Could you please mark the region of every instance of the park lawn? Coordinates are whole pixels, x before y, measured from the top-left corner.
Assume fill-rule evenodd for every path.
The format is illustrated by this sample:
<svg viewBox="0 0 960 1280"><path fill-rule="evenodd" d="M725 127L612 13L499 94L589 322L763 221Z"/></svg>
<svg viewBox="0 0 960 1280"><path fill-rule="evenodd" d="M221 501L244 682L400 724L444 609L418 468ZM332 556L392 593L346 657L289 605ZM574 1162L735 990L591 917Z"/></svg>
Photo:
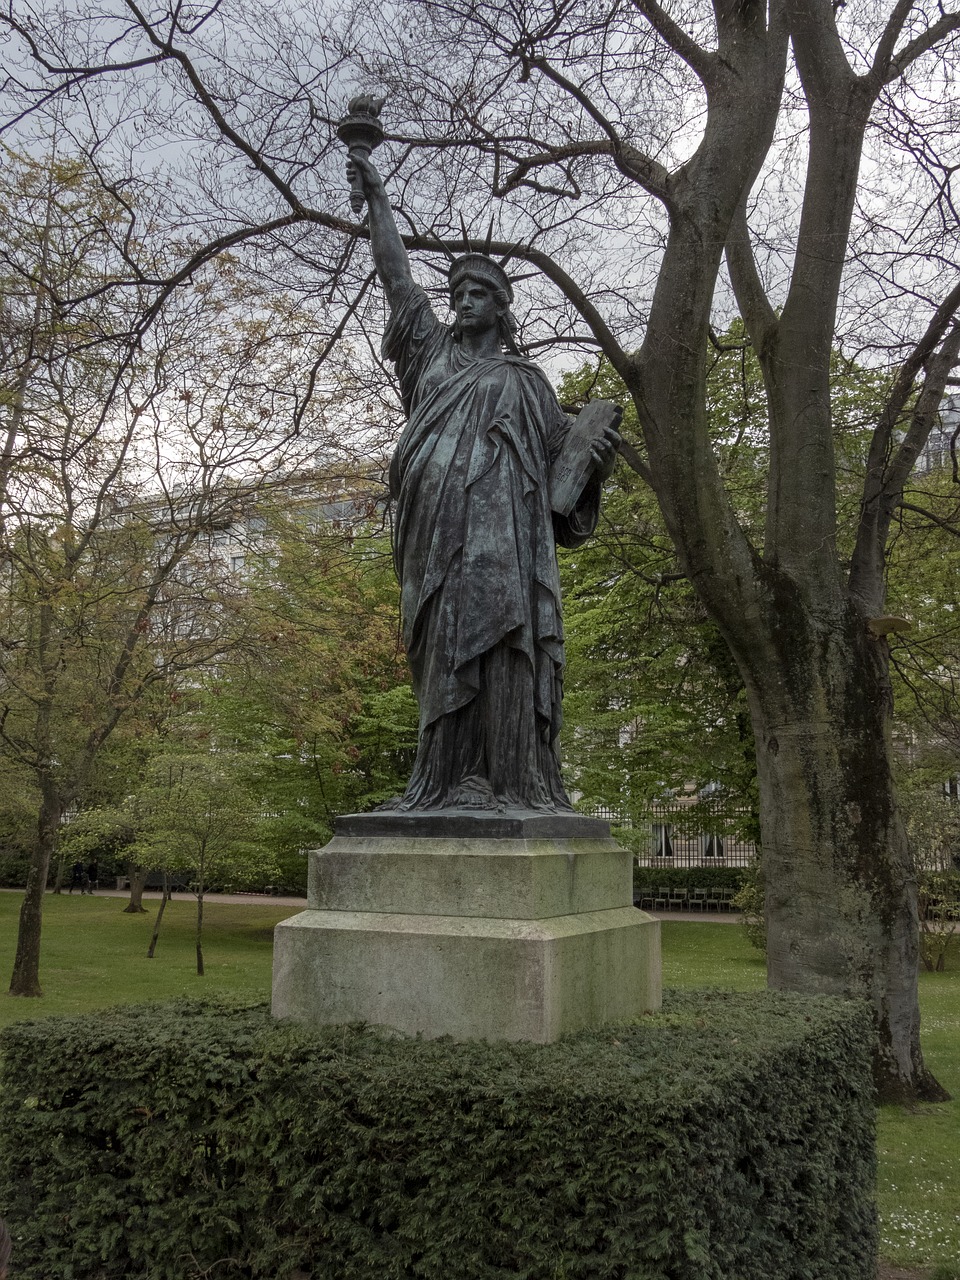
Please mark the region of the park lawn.
<svg viewBox="0 0 960 1280"><path fill-rule="evenodd" d="M154 960L146 957L159 902L146 901L147 914L124 914L125 898L48 894L45 901L41 962L42 1000L11 998L5 994L13 964L21 894L2 892L0 900L0 1025L50 1014L74 1014L114 1005L201 995L267 999L270 988L273 928L277 922L296 913L297 908L287 905L205 902L203 938L205 977L197 976L195 949L196 901L171 901L167 906Z"/></svg>
<svg viewBox="0 0 960 1280"><path fill-rule="evenodd" d="M50 1014L86 1012L111 1005L202 994L267 1000L270 987L272 932L275 923L295 913L297 908L279 905L207 903L204 934L205 978L195 973L194 935L195 903L174 901L168 907L155 960L145 959L157 904L149 902L147 915L124 915L122 898L48 896L45 904L42 979L46 993L42 1000L0 998L0 1024ZM946 973L921 975L924 1050L929 1066L955 1097L951 1103L914 1108L882 1107L878 1129L881 1253L886 1261L904 1267L942 1267L941 1276L960 1274L952 1269L960 1258L960 955L953 953ZM764 962L735 925L698 922L663 922L664 983L668 986L755 989L765 986ZM5 986L13 961L20 894L0 893L0 978Z"/></svg>

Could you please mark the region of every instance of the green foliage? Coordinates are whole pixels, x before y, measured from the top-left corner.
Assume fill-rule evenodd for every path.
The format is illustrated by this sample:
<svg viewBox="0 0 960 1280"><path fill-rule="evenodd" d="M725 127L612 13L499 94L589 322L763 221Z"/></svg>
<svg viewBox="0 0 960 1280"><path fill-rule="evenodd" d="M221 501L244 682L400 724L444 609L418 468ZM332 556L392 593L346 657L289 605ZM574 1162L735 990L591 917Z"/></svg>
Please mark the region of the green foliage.
<svg viewBox="0 0 960 1280"><path fill-rule="evenodd" d="M916 740L908 768L901 768L900 790L902 811L918 869L921 873L947 871L954 867L960 868L960 805L955 797L944 793L943 781L958 765L958 759L951 760L942 741L938 744L928 741L921 746Z"/></svg>
<svg viewBox="0 0 960 1280"><path fill-rule="evenodd" d="M918 894L918 911L920 922L920 951L923 964L928 971L942 972L946 967L949 954L959 948L955 932L960 924L960 873L926 872L920 875Z"/></svg>
<svg viewBox="0 0 960 1280"><path fill-rule="evenodd" d="M397 640L398 599L388 542L381 534L356 531L350 537L328 525L312 526L297 510L264 510L269 532L268 549L259 565L252 563L243 600L238 603L251 639L233 661L206 675L191 711L194 728L255 762L267 821L260 835L286 869L282 880L291 884L304 875L301 850L327 842L336 815L371 806L401 791L411 768L417 733L417 712L404 657Z"/></svg>
<svg viewBox="0 0 960 1280"><path fill-rule="evenodd" d="M38 797L29 772L6 761L0 771L0 887L22 887L26 884L37 823Z"/></svg>
<svg viewBox="0 0 960 1280"><path fill-rule="evenodd" d="M955 797L946 796L935 771L957 770L957 759L950 761L943 739L937 745L928 740L926 748L915 751L915 766L904 773L902 807L916 862L918 877L918 912L920 924L920 955L924 967L931 971L944 971L950 954L960 943L954 933L960 919L960 871L956 870L960 865L960 808Z"/></svg>
<svg viewBox="0 0 960 1280"><path fill-rule="evenodd" d="M7 848L0 848L0 888L23 888L26 882L31 860L29 854L25 853L20 850Z"/></svg>
<svg viewBox="0 0 960 1280"><path fill-rule="evenodd" d="M639 822L668 791L681 791L688 783L720 785L716 798L728 797L733 809L757 811L753 740L742 680L715 625L708 618L680 568L654 496L635 472L620 464L606 489L600 526L595 537L582 548L560 554L568 664L565 681L564 744L571 779L586 806L608 805ZM744 395L739 373L743 350L717 362L711 378L711 418L717 438L725 440L725 463L740 507L759 516L763 477L752 461L763 440L763 395ZM617 375L605 364L566 376L560 388L561 401L572 403L599 396L625 405L624 434L633 441L639 437L635 409ZM756 839L756 817L744 835ZM752 365L748 381L758 379Z"/></svg>
<svg viewBox="0 0 960 1280"><path fill-rule="evenodd" d="M131 855L138 864L188 874L196 888L202 891L214 881L244 887L244 882L251 874L258 880L272 875L273 867L257 839L263 818L255 791L256 779L248 775L249 760L225 750L205 751L171 750L153 759L143 784L130 800L128 810L135 835L131 843Z"/></svg>
<svg viewBox="0 0 960 1280"><path fill-rule="evenodd" d="M758 800L752 727L742 679L716 626L710 621L679 565L654 495L635 472L620 464L607 487L598 535L584 547L561 554L568 660L565 689L565 750L570 759L570 774L586 806L607 805L639 820L665 792L713 783L728 800L732 817L745 807L752 815L740 834L755 842L759 839ZM706 410L717 461L739 521L758 551L762 551L766 497L768 434L766 398L758 363L738 319L710 352ZM850 554L858 515L866 443L887 387L887 376L834 355L831 365L831 404L839 471L838 497L842 554ZM625 405L624 433L631 442L641 439L635 409L621 380L607 364L583 367L563 379L559 398L574 406L589 397L606 397Z"/></svg>
<svg viewBox="0 0 960 1280"><path fill-rule="evenodd" d="M888 613L904 618L909 628L889 634L897 721L901 728L900 743L903 772L918 779L914 789L925 781L937 791L946 778L960 776L960 543L960 494L948 468L939 468L912 476L900 510L888 561ZM952 850L960 857L960 821L954 804ZM933 851L920 845L917 852L926 857Z"/></svg>
<svg viewBox="0 0 960 1280"><path fill-rule="evenodd" d="M765 912L765 895L762 863L758 860L746 868L742 883L732 902L733 907L741 913L740 925L751 945L765 956L767 947L767 936Z"/></svg>
<svg viewBox="0 0 960 1280"><path fill-rule="evenodd" d="M857 1004L759 994L691 993L672 997L663 1014L544 1046L413 1040L350 1026L315 1030L273 1023L261 1009L182 1005L118 1010L97 1020L61 1019L21 1024L5 1032L0 1121L0 1208L10 1218L18 1243L18 1273L26 1280L188 1280L233 1276L281 1280L298 1272L349 1280L544 1277L763 1280L776 1275L872 1280L875 1264L873 1093L869 1069L870 1015Z"/></svg>
<svg viewBox="0 0 960 1280"><path fill-rule="evenodd" d="M80 811L65 827L59 842L60 861L64 866L77 859L84 861L97 860L102 880L117 874L129 859L137 834L132 815L123 809L97 807Z"/></svg>

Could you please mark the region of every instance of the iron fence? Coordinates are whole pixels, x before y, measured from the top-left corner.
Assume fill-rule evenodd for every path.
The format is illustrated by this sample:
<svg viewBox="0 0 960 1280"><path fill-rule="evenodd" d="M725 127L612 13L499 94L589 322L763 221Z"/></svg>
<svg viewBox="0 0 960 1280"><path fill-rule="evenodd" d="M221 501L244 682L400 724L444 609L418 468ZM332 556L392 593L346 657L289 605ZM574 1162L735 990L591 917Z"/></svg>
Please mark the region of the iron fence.
<svg viewBox="0 0 960 1280"><path fill-rule="evenodd" d="M596 806L589 809L590 815L606 820L630 834L626 840L641 866L747 866L757 857L756 844L741 833L752 822L752 816L748 810L720 803L698 800L687 803L680 802L653 804L642 817L635 818L609 806Z"/></svg>

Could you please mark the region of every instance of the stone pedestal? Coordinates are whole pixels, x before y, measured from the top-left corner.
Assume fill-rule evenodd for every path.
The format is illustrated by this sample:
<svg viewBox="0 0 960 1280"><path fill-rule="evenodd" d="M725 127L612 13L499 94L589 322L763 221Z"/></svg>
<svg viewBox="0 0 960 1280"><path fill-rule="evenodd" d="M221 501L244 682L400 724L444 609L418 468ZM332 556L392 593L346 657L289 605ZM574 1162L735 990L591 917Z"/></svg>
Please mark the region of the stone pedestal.
<svg viewBox="0 0 960 1280"><path fill-rule="evenodd" d="M326 1024L361 1021L426 1035L549 1042L567 1032L633 1017L660 1006L659 922L632 906L631 857L610 838L607 823L574 815L380 813L339 818L332 842L311 854L307 910L276 926L274 952L273 1015Z"/></svg>

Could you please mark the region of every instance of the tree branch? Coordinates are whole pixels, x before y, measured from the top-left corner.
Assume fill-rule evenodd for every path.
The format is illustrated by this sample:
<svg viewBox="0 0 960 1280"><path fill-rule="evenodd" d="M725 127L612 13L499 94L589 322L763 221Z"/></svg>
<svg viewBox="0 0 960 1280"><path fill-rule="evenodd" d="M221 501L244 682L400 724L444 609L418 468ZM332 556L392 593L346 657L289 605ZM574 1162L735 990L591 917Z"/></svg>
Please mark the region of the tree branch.
<svg viewBox="0 0 960 1280"><path fill-rule="evenodd" d="M596 306L567 272L550 256L539 250L530 249L525 251L521 250L514 255L529 261L554 283L573 304L593 333L600 348L620 375L624 377L631 364L630 358L613 334ZM498 253L509 252L512 246L497 247L494 251Z"/></svg>
<svg viewBox="0 0 960 1280"><path fill-rule="evenodd" d="M882 83L888 84L900 77L922 54L929 51L947 35L960 29L960 14L943 14L939 21L909 43L897 54L891 58Z"/></svg>
<svg viewBox="0 0 960 1280"><path fill-rule="evenodd" d="M933 354L960 308L960 281L958 281L936 310L926 330L902 364L889 395L872 441L868 461L868 477L874 468L880 467L889 454L894 432L900 422L917 377ZM949 379L944 377L944 387Z"/></svg>
<svg viewBox="0 0 960 1280"><path fill-rule="evenodd" d="M624 460L644 481L653 491L653 478L649 467L634 446L621 437L618 447L618 452ZM674 575L678 580L684 578L685 574Z"/></svg>
<svg viewBox="0 0 960 1280"><path fill-rule="evenodd" d="M956 285L941 305L921 339L904 362L885 405L870 446L856 542L850 565L849 588L871 616L882 611L884 593L883 572L889 531L894 509L902 503L903 489L933 426L948 376L960 358L960 322L955 318L960 305L960 284ZM894 450L894 437L902 422L920 369L925 369L924 385L911 412L909 428ZM934 348L942 338L939 352Z"/></svg>
<svg viewBox="0 0 960 1280"><path fill-rule="evenodd" d="M667 44L697 75L705 85L712 81L716 68L716 56L698 45L666 12L656 0L630 0L634 8L645 17L653 28Z"/></svg>
<svg viewBox="0 0 960 1280"><path fill-rule="evenodd" d="M610 143L610 153L621 172L636 182L649 192L665 202L669 196L669 176L667 170L656 161L624 141L616 129L597 107L583 89L565 77L543 57L529 58L529 64L575 99L584 111L606 134Z"/></svg>
<svg viewBox="0 0 960 1280"><path fill-rule="evenodd" d="M168 58L177 62L183 70L198 100L207 112L222 135L227 139L248 159L255 169L264 175L295 213L304 215L306 210L290 186L266 160L261 152L246 141L244 137L230 125L211 93L207 89L188 55L168 41L161 39L133 0L124 0L125 5L134 15L150 42Z"/></svg>
<svg viewBox="0 0 960 1280"><path fill-rule="evenodd" d="M920 515L954 537L960 538L960 526L955 522L948 521L928 510L913 503L901 500L898 504L899 509L912 512Z"/></svg>
<svg viewBox="0 0 960 1280"><path fill-rule="evenodd" d="M907 18L915 6L916 0L898 0L888 19L877 46L873 62L868 75L880 84L885 82L894 53L896 44Z"/></svg>
<svg viewBox="0 0 960 1280"><path fill-rule="evenodd" d="M751 338L752 345L761 361L778 329L778 317L768 298L758 271L750 239L745 197L733 217L725 248L725 258L740 312Z"/></svg>

